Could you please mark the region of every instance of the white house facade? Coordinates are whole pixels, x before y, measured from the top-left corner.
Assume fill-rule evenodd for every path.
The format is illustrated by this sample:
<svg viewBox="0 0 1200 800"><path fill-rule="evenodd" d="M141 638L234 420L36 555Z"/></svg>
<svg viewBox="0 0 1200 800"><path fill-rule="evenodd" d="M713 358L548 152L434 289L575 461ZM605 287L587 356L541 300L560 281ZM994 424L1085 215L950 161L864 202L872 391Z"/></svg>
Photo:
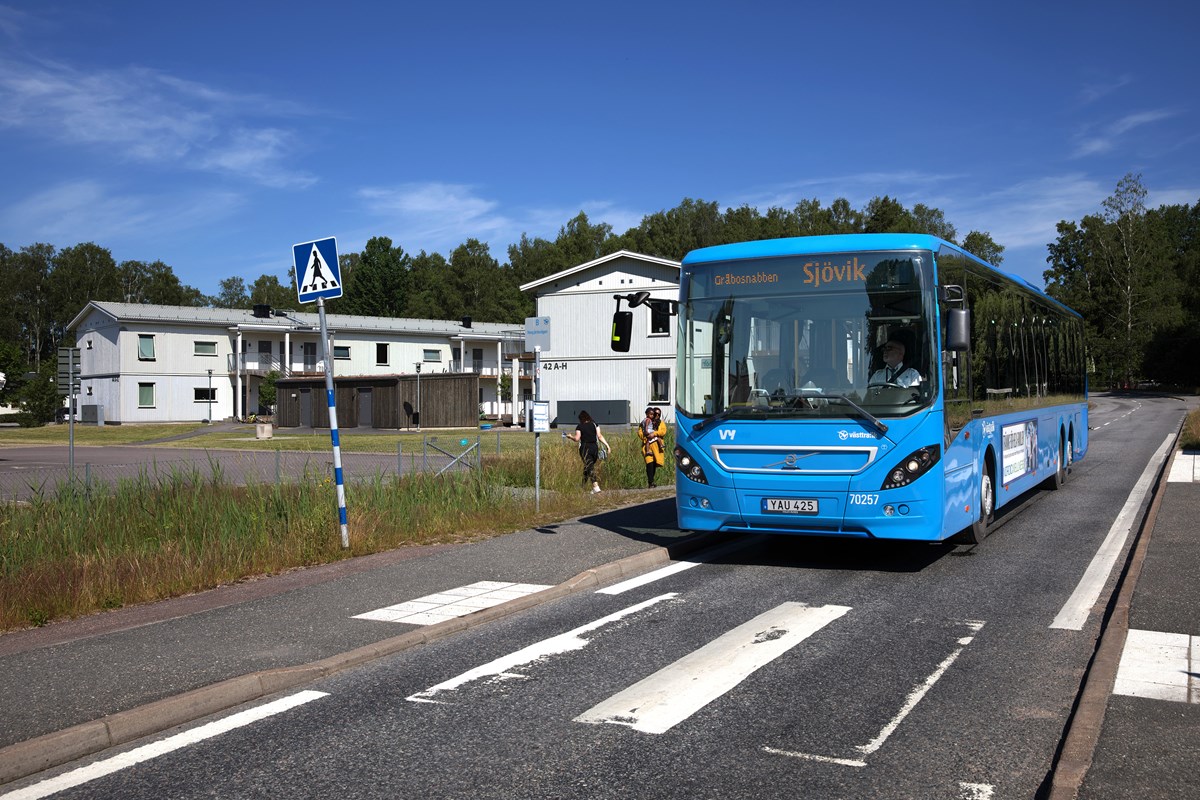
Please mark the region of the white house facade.
<svg viewBox="0 0 1200 800"><path fill-rule="evenodd" d="M318 314L257 307L252 310L181 307L91 301L70 324L80 351L80 409L82 420L118 423L171 422L240 418L260 411L258 388L271 371L287 377L324 374ZM520 360L524 352L524 328L510 324L327 315L328 347L335 377L474 372L480 375L480 413L498 417L512 413L513 403L500 402L498 389L504 374L512 381L517 404L532 393L532 362Z"/></svg>
<svg viewBox="0 0 1200 800"><path fill-rule="evenodd" d="M613 315L618 305L613 296L645 291L654 299L677 300L681 263L623 250L520 286L522 291L536 292L537 317L550 319L551 341L548 351L541 352L540 398L550 402L550 416L561 428L574 429L579 408L584 408L602 424L636 423L648 405L660 406L665 421L673 420L674 375L676 351L676 318L666 312L666 304L644 305L631 309L623 302L620 309L633 311L632 345L628 354L611 351ZM627 419L614 418L618 406Z"/></svg>

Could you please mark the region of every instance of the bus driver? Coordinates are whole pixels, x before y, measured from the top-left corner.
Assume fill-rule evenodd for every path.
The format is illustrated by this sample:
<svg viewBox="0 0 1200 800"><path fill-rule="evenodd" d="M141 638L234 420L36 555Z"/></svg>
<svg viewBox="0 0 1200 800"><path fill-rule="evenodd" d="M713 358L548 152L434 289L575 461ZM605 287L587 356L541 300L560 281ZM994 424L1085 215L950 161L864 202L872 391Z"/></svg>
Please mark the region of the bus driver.
<svg viewBox="0 0 1200 800"><path fill-rule="evenodd" d="M905 366L904 362L905 354L905 344L895 339L889 339L881 349L884 366L871 375L868 385L895 385L903 387L909 387L919 385L923 380L921 374L914 368Z"/></svg>

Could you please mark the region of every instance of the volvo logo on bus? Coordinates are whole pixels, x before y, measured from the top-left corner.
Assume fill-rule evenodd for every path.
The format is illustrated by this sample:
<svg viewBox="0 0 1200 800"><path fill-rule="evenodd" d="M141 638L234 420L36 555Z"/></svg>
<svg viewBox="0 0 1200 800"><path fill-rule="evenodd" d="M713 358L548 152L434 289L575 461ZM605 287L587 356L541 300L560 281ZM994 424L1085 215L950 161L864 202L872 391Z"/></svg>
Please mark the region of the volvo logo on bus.
<svg viewBox="0 0 1200 800"><path fill-rule="evenodd" d="M809 453L801 456L794 453L789 453L784 460L764 465L766 467L778 467L782 470L793 470L798 469L797 464L798 461L815 455L815 453Z"/></svg>

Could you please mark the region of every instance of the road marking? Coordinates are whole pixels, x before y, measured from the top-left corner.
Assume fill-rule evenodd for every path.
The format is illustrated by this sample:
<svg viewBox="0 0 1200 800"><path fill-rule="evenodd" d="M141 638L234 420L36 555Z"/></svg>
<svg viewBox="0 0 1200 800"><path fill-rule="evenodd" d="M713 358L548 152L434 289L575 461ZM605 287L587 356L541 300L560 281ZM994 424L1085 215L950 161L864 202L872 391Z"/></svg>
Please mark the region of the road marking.
<svg viewBox="0 0 1200 800"><path fill-rule="evenodd" d="M980 784L976 783L960 782L959 786L962 791L960 797L964 800L990 800L994 795L994 787L989 784Z"/></svg>
<svg viewBox="0 0 1200 800"><path fill-rule="evenodd" d="M1174 437L1170 436L1163 442L1150 460L1113 524L1109 532L1074 591L1049 627L1053 629L1081 630L1103 589L1136 519L1136 514L1151 486L1158 469L1172 444Z"/></svg>
<svg viewBox="0 0 1200 800"><path fill-rule="evenodd" d="M325 696L327 692L303 691L258 707L234 714L228 717L97 762L0 796L0 800L36 800L84 784L127 768L283 712Z"/></svg>
<svg viewBox="0 0 1200 800"><path fill-rule="evenodd" d="M1200 703L1200 637L1182 634L1132 629L1128 631L1113 689L1114 694L1188 703Z"/></svg>
<svg viewBox="0 0 1200 800"><path fill-rule="evenodd" d="M1196 482L1198 460L1196 454L1192 453L1176 452L1168 478L1168 482L1184 482L1191 483Z"/></svg>
<svg viewBox="0 0 1200 800"><path fill-rule="evenodd" d="M473 584L422 597L409 601L357 615L351 618L418 625L430 625L467 614L550 588L544 585L490 581L482 581Z"/></svg>
<svg viewBox="0 0 1200 800"><path fill-rule="evenodd" d="M754 539L746 539L731 542L716 549L706 552L703 558L687 559L613 585L597 591L598 594L617 595L709 562L726 555L731 552L747 547Z"/></svg>
<svg viewBox="0 0 1200 800"><path fill-rule="evenodd" d="M986 624L981 621L968 620L962 622L971 630L972 635L958 638L958 647L928 676L912 689L897 714L885 724L879 733L869 743L854 747L864 757L878 751L890 736L940 679L968 645L973 641L975 634ZM791 751L765 746L761 750L770 754L806 760L811 760L859 768L867 766L862 758L843 758Z"/></svg>
<svg viewBox="0 0 1200 800"><path fill-rule="evenodd" d="M410 701L436 703L443 701L431 699L437 694L454 690L467 683L483 678L496 678L502 680L526 677L511 670L529 665L555 655L580 650L590 644L590 640L583 638L583 634L591 632L664 601L676 598L677 593L668 593L634 605L562 634L541 641L515 652L482 665L406 698Z"/></svg>
<svg viewBox="0 0 1200 800"><path fill-rule="evenodd" d="M575 718L575 722L624 725L646 733L663 733L735 687L752 673L769 663L850 610L844 606L812 607L789 601L729 631L710 643L597 705Z"/></svg>

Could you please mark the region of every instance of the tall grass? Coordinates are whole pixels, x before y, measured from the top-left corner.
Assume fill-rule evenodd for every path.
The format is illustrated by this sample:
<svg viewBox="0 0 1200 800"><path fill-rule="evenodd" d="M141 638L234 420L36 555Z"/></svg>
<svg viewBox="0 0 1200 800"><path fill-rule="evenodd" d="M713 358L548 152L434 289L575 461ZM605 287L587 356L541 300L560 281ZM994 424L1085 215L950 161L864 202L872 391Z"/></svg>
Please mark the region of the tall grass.
<svg viewBox="0 0 1200 800"><path fill-rule="evenodd" d="M581 489L582 466L574 443L553 434L542 438L539 503L534 498L534 460L529 452L484 456L484 470L438 476L379 477L346 485L351 549L341 550L334 488L326 475L312 473L296 484L229 485L217 459L207 469L174 469L165 474L144 473L119 483L113 491L90 495L69 485L42 494L29 504L0 504L0 631L198 591L243 579L409 545L472 540L558 521L630 500L610 490L645 486L644 466L635 434L609 437L615 452L599 466L601 483L609 492L593 496ZM674 478L669 464L658 473L664 482Z"/></svg>
<svg viewBox="0 0 1200 800"><path fill-rule="evenodd" d="M1200 410L1189 413L1186 417L1180 439L1180 447L1185 450L1194 451L1200 450Z"/></svg>

